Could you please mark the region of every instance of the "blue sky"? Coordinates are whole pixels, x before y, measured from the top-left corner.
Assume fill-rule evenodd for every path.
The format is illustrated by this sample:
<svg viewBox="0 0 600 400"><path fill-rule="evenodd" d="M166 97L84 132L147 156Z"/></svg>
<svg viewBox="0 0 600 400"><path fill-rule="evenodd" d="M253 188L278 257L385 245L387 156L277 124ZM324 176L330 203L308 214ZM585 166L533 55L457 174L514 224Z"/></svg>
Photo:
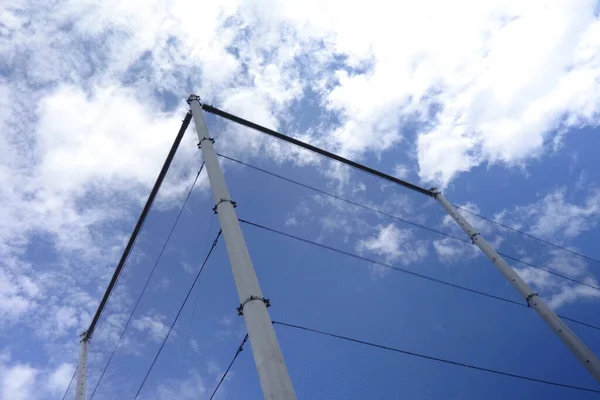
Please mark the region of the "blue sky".
<svg viewBox="0 0 600 400"><path fill-rule="evenodd" d="M440 187L452 202L578 252L599 258L600 173L597 167L600 78L600 24L597 1L521 2L441 1L357 4L339 1L226 1L213 4L187 1L58 1L51 4L34 1L9 1L0 11L0 400L53 399L62 396L76 365L79 333L87 327L187 108L185 100L192 91L217 107L287 133L418 184ZM266 297L271 298L273 319L416 352L538 378L593 388L599 387L530 309L442 286L248 226L242 226ZM518 296L477 249L334 200L228 161L222 164L241 218L422 274L520 302ZM593 398L590 394L471 371L277 326L280 343L299 398L363 399L368 398ZM219 243L142 393L144 399L207 398L246 332L235 312L238 302L223 243ZM218 229L206 177L202 174L121 344L94 399L132 398ZM208 115L218 151L313 186L448 233L463 235L436 202ZM90 346L90 394L157 257L202 160L190 128ZM503 252L598 287L600 265L468 216L483 235ZM558 313L597 325L600 292L515 263L519 272ZM248 344L219 393L221 399L261 398ZM600 353L600 330L569 324L594 352Z"/></svg>

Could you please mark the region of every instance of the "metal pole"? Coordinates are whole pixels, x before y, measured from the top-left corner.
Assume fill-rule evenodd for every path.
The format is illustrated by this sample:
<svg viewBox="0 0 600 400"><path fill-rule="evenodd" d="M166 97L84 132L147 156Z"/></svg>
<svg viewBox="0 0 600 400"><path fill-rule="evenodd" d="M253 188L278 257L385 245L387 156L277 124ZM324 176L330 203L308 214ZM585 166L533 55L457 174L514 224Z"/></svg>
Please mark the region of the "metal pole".
<svg viewBox="0 0 600 400"><path fill-rule="evenodd" d="M600 381L600 361L594 354L567 326L529 286L517 273L493 248L453 206L441 193L433 191L434 196L448 213L480 249L493 263L497 268L526 301L529 307L535 310L540 316L576 357L596 380Z"/></svg>
<svg viewBox="0 0 600 400"><path fill-rule="evenodd" d="M80 344L79 363L77 369L77 374L76 391L75 400L86 400L86 391L87 369L88 343L87 332L83 332Z"/></svg>
<svg viewBox="0 0 600 400"><path fill-rule="evenodd" d="M267 307L271 304L263 297L255 271L234 208L236 204L231 198L210 137L205 123L199 96L191 95L188 100L196 127L208 177L212 189L215 206L214 210L218 215L241 305L238 309L238 314L244 316L246 326L264 398L270 400L295 400L296 396L280 349Z"/></svg>
<svg viewBox="0 0 600 400"><path fill-rule="evenodd" d="M186 130L191 120L191 114L187 113L185 117L159 174L150 193L122 254L105 292L93 317L89 327L85 333L85 340L89 341L94 333L97 324L121 273L136 242L137 237L141 231L147 216L159 191Z"/></svg>

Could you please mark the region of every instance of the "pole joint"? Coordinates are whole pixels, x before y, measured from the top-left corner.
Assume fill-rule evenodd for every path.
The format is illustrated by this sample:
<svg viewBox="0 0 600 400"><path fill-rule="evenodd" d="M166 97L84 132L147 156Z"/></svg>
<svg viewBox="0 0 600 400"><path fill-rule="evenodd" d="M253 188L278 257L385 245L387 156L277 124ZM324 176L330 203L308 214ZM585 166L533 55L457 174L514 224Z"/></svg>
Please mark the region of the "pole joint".
<svg viewBox="0 0 600 400"><path fill-rule="evenodd" d="M472 241L472 244L475 244L476 238L479 236L481 236L479 232L475 232L469 235Z"/></svg>
<svg viewBox="0 0 600 400"><path fill-rule="evenodd" d="M429 189L429 191L431 195L434 199L437 199L437 197L441 192L435 187L433 187Z"/></svg>
<svg viewBox="0 0 600 400"><path fill-rule="evenodd" d="M202 142L206 140L209 140L213 145L215 142L215 140L213 138L205 137L199 141L197 145L198 149L201 149L202 147Z"/></svg>
<svg viewBox="0 0 600 400"><path fill-rule="evenodd" d="M218 207L221 203L228 202L232 204L233 208L237 208L237 203L234 201L229 199L225 199L221 198L215 205L212 209L214 213L214 214L218 214Z"/></svg>
<svg viewBox="0 0 600 400"><path fill-rule="evenodd" d="M200 97L194 94L192 94L188 97L187 101L188 105L190 105L192 101L198 101L199 104L201 100L201 98Z"/></svg>
<svg viewBox="0 0 600 400"><path fill-rule="evenodd" d="M261 296L254 296L252 295L249 297L241 303L239 307L237 307L238 315L241 316L243 315L243 309L246 304L251 301L255 300L259 300L263 302L267 308L271 306L270 300Z"/></svg>
<svg viewBox="0 0 600 400"><path fill-rule="evenodd" d="M529 294L526 299L527 305L529 307L531 307L530 302L533 297L538 296L538 293L536 292L532 292L534 293Z"/></svg>

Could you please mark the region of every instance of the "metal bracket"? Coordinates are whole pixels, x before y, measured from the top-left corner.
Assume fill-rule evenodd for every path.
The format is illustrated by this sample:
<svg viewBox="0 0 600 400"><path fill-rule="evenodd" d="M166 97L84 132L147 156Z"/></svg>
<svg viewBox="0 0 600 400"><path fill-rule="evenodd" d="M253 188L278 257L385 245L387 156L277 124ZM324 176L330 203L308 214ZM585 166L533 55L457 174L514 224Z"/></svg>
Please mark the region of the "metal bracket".
<svg viewBox="0 0 600 400"><path fill-rule="evenodd" d="M248 339L249 338L248 334L246 334L236 353L236 356L244 350L244 346Z"/></svg>
<svg viewBox="0 0 600 400"><path fill-rule="evenodd" d="M197 145L198 149L201 149L202 142L206 140L209 140L213 145L215 142L216 141L212 138L204 137L203 139L199 141Z"/></svg>
<svg viewBox="0 0 600 400"><path fill-rule="evenodd" d="M430 191L433 198L437 198L437 195L441 193L442 192L438 191L436 187L433 187L429 189L429 193Z"/></svg>
<svg viewBox="0 0 600 400"><path fill-rule="evenodd" d="M237 204L236 202L232 200L226 199L221 198L215 205L212 209L215 215L216 214L218 213L218 207L221 203L226 202L228 202L232 204L233 208L237 208Z"/></svg>
<svg viewBox="0 0 600 400"><path fill-rule="evenodd" d="M538 296L538 295L537 291L536 293L532 293L528 295L526 299L527 305L529 308L530 306L530 301L534 296Z"/></svg>
<svg viewBox="0 0 600 400"><path fill-rule="evenodd" d="M188 104L192 104L190 103L195 100L199 102L199 104L201 100L200 97L194 94L192 94L188 97L187 102Z"/></svg>
<svg viewBox="0 0 600 400"><path fill-rule="evenodd" d="M238 308L237 306L238 315L241 316L243 315L243 309L246 304L247 303L254 300L260 300L265 304L267 308L271 306L270 301L270 300L263 297L258 296L254 296L252 295L242 302Z"/></svg>
<svg viewBox="0 0 600 400"><path fill-rule="evenodd" d="M476 232L472 234L471 233L470 237L472 241L472 244L475 244L475 238L478 236L480 236L480 233L478 232Z"/></svg>

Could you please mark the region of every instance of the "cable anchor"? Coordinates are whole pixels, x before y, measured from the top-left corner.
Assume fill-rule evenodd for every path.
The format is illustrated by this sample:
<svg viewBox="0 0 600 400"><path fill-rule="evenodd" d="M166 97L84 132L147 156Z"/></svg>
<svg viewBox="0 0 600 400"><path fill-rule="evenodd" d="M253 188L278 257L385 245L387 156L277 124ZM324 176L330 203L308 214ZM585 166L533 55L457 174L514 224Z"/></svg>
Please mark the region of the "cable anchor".
<svg viewBox="0 0 600 400"><path fill-rule="evenodd" d="M236 356L244 350L244 346L247 341L249 337L248 334L246 334L243 340L238 348L237 353L236 351Z"/></svg>
<svg viewBox="0 0 600 400"><path fill-rule="evenodd" d="M191 104L192 101L198 101L201 105L201 99L198 95L192 94L188 97L187 101L188 105Z"/></svg>
<svg viewBox="0 0 600 400"><path fill-rule="evenodd" d="M530 307L530 301L534 296L538 296L538 293L536 292L534 293L532 293L527 296L526 301L527 302L527 306Z"/></svg>
<svg viewBox="0 0 600 400"><path fill-rule="evenodd" d="M246 304L247 303L254 300L259 300L263 302L266 306L267 308L271 306L270 300L260 296L254 296L252 295L249 297L241 303L239 307L237 307L238 315L241 316L243 315L243 309Z"/></svg>
<svg viewBox="0 0 600 400"><path fill-rule="evenodd" d="M221 198L215 205L212 209L214 213L214 214L218 214L218 207L220 204L224 202L228 202L232 204L233 208L237 208L237 204L236 202L232 200L226 199Z"/></svg>
<svg viewBox="0 0 600 400"><path fill-rule="evenodd" d="M209 140L213 145L215 142L215 140L213 138L205 137L203 139L199 141L197 145L198 149L201 149L202 145L202 142L206 140Z"/></svg>
<svg viewBox="0 0 600 400"><path fill-rule="evenodd" d="M480 233L478 232L474 232L473 234L469 235L472 241L472 244L475 244L475 240L477 236L480 236Z"/></svg>

